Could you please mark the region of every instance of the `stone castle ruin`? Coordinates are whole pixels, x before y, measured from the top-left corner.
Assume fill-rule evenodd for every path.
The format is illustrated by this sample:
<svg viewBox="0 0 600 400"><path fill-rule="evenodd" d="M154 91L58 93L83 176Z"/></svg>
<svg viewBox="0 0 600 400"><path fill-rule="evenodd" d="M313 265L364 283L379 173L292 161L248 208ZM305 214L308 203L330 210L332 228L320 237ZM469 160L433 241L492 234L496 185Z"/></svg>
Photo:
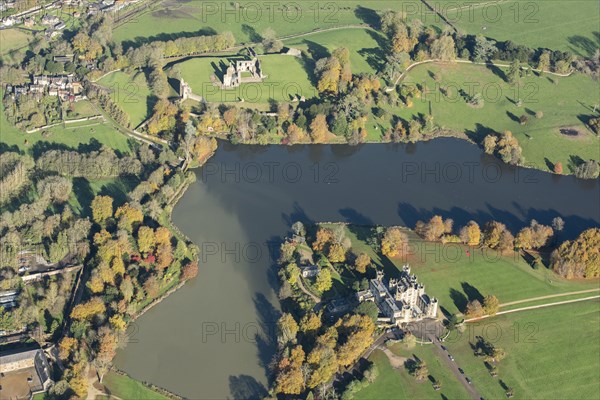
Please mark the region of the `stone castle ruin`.
<svg viewBox="0 0 600 400"><path fill-rule="evenodd" d="M257 57L253 56L251 60L237 60L234 65L233 63L229 65L224 76L223 75L222 89L226 89L238 87L243 83L255 83L262 82L266 77L262 71L261 64Z"/></svg>

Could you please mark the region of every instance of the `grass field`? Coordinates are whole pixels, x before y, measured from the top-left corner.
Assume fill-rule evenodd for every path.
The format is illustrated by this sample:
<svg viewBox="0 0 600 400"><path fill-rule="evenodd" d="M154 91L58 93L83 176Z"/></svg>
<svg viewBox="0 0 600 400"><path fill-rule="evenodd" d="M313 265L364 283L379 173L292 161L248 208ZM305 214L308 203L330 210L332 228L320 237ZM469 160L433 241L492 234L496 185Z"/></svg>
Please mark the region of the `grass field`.
<svg viewBox="0 0 600 400"><path fill-rule="evenodd" d="M520 85L512 86L502 78L506 70L492 71L485 66L455 63L451 64L426 64L415 67L403 81L408 84L421 84L429 92L420 99L415 99L413 108L389 109L391 115L398 115L406 119L419 113L428 114L430 109L437 124L447 129L464 132L478 142L491 131L501 132L507 130L512 131L522 147L526 163L545 170L557 161L562 162L566 172L572 163L571 158L599 159L600 138L587 129L581 119L593 114L593 105L600 103L600 91L591 89L599 84L588 77L578 74L568 77L531 76L522 78ZM484 107L477 109L469 106L460 94L460 90L473 93L481 93L485 102ZM377 131L370 124L370 139L377 139L389 124L388 120L371 120L382 127ZM568 136L560 132L560 127L573 127L581 133L576 136ZM518 120L521 115L526 115L529 119L527 125L521 125ZM441 95L439 87L448 87L450 94L446 96ZM441 76L441 83L436 83L432 77L433 72ZM539 110L544 114L540 120L534 116ZM523 105L516 104L520 98Z"/></svg>
<svg viewBox="0 0 600 400"><path fill-rule="evenodd" d="M112 100L116 103L129 115L132 127L135 127L148 118L157 99L152 95L145 76L143 72L136 72L129 74L119 71L117 71L102 78L98 83L103 86L112 90Z"/></svg>
<svg viewBox="0 0 600 400"><path fill-rule="evenodd" d="M508 40L535 48L541 47L556 50L570 51L575 54L590 57L600 45L600 2L588 0L571 0L567 2L558 0L510 1L478 1L474 2L446 0L435 0L432 4L437 4L437 8L458 28L469 34L480 34L498 40ZM470 9L468 4L483 3ZM429 16L426 22L433 21L433 17Z"/></svg>
<svg viewBox="0 0 600 400"><path fill-rule="evenodd" d="M598 299L498 316L468 324L462 334L452 333L444 343L482 396L487 399L505 398L505 391L500 382L515 389L515 398L557 399L596 398L600 395L600 384L597 378L600 370L600 302ZM445 247L438 243L425 242L409 231L411 254L404 259L381 258L362 240L368 233L365 227L349 226L346 231L352 242L353 251L364 251L389 274L406 263L410 264L412 271L425 286L427 294L438 298L443 311L453 313L462 309L468 300L491 294L497 295L501 303L552 294L599 288L600 281L577 282L564 280L545 268L533 269L518 257L499 257L491 252L484 259L480 251L469 249L471 256L465 254L466 247L453 244ZM438 398L428 382L418 383L403 370L394 370L383 352L377 351L369 358L379 366L380 376L372 385L357 394L357 398L366 399L393 398L410 398L425 399ZM409 357L413 354L427 362L431 375L443 382L441 393L448 398L466 398L466 394L452 391L461 389L450 373L427 345L419 346L409 351L398 344L392 349L400 356ZM470 344L475 342L475 336L483 336L495 345L504 349L508 356L499 363L499 377L492 378L481 359L474 356ZM586 297L599 294L596 292L524 303L507 309Z"/></svg>
<svg viewBox="0 0 600 400"><path fill-rule="evenodd" d="M31 34L27 32L17 28L8 29L0 30L0 55L4 55L14 50L19 49L27 45L33 38Z"/></svg>
<svg viewBox="0 0 600 400"><path fill-rule="evenodd" d="M161 400L168 398L148 388L141 383L131 378L117 374L111 371L103 378L103 383L110 391L111 395L124 399L149 400Z"/></svg>
<svg viewBox="0 0 600 400"><path fill-rule="evenodd" d="M217 71L224 70L231 59L235 61L236 57L226 58L208 57L196 58L177 64L183 78L191 86L193 93L204 97L210 102L234 102L243 97L246 103L266 103L271 99L278 101L290 101L293 96L304 96L308 98L315 96L316 92L304 67L301 60L295 57L280 55L270 55L260 57L263 70L267 77L262 83L246 83L237 88L230 90L224 90L212 85L210 77ZM218 72L219 81L222 73Z"/></svg>
<svg viewBox="0 0 600 400"><path fill-rule="evenodd" d="M61 144L75 149L82 145L84 146L94 142L108 146L116 150L126 153L131 151L129 139L124 135L115 130L112 126L107 123L102 124L99 120L58 126L48 129L48 135L43 135L43 132L28 133L21 131L7 121L2 103L0 101L0 144L3 148L7 148L17 149L21 151L30 151L35 148L42 148L47 147L53 144ZM0 97L4 95L0 90ZM86 108L82 104L80 108ZM92 112L88 108L87 112Z"/></svg>
<svg viewBox="0 0 600 400"><path fill-rule="evenodd" d="M423 241L412 232L408 232L410 243L410 255L404 258L394 259L382 258L358 238L366 234L364 227L350 226L347 232L352 241L354 250L367 252L375 263L383 267L388 274L408 263L412 271L425 286L428 294L438 298L441 310L451 314L464 310L467 301L484 297L491 294L497 296L502 303L542 296L596 288L600 285L598 280L583 282L567 281L546 268L532 269L519 255L501 256L490 250L486 252L457 244L442 245L441 243ZM550 302L568 299L558 298ZM467 249L471 255L466 254Z"/></svg>
<svg viewBox="0 0 600 400"><path fill-rule="evenodd" d="M389 348L395 355L405 358L411 358L415 356L426 362L430 375L442 384L441 390L435 391L430 380L418 381L410 375L404 367L396 369L391 366L388 357L380 350L376 350L368 360L376 364L379 371L379 376L371 385L357 393L354 398L368 400L393 399L431 399L438 398L459 399L468 398L468 394L461 384L455 379L451 371L433 352L431 346L417 346L409 350L403 344L394 344Z"/></svg>
<svg viewBox="0 0 600 400"><path fill-rule="evenodd" d="M190 35L191 33L202 34L231 31L239 44L260 41L260 35L269 27L275 30L278 36L297 34L338 26L378 22L377 11L390 9L401 10L401 2L389 0L385 1L378 0L368 1L345 0L321 3L309 2L296 2L297 8L285 10L282 3L278 3L274 9L266 2L239 1L240 8L236 10L230 2L209 3L196 0L184 2L166 1L152 11L144 14L117 28L114 33L114 40L123 42L125 48L149 40L168 40Z"/></svg>
<svg viewBox="0 0 600 400"><path fill-rule="evenodd" d="M350 61L353 74L364 73L375 73L381 69L385 60L384 50L380 47L388 40L379 33L368 29L358 29L350 28L317 33L300 38L292 39L284 41L286 46L297 48L308 52L314 61L324 57L330 56L331 52L339 47L347 47L350 52Z"/></svg>
<svg viewBox="0 0 600 400"><path fill-rule="evenodd" d="M544 399L600 398L600 357L600 302L596 300L582 302L494 317L473 325L458 338L453 336L445 344L484 399L503 398L505 391L501 385L500 380L507 386L514 388L515 398ZM474 341L474 336L483 336L495 346L502 348L508 355L498 364L498 378L493 378L488 372L482 359L474 356L469 343Z"/></svg>

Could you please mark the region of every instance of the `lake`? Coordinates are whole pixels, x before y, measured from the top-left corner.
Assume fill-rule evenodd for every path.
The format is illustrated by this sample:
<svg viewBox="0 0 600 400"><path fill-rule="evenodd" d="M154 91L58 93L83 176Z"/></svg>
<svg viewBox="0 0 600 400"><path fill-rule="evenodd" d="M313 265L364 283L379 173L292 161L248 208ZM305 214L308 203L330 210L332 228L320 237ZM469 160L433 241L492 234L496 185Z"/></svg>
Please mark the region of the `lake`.
<svg viewBox="0 0 600 400"><path fill-rule="evenodd" d="M221 144L215 156L197 173L198 181L192 185L174 210L173 221L202 250L199 276L138 319L130 330L131 342L115 359L115 365L137 379L153 383L185 397L194 399L251 398L266 394L266 369L274 353L273 337L278 316L277 281L274 266L276 249L294 221L340 221L361 224L404 225L412 228L419 219L424 220L436 214L452 218L458 228L472 219L481 224L492 219L505 223L514 233L533 219L548 225L558 215L566 222L561 238L573 238L583 229L600 225L600 180L588 181L505 165L467 142L449 137L412 145L371 144L355 147L345 145L275 146L257 146Z"/></svg>

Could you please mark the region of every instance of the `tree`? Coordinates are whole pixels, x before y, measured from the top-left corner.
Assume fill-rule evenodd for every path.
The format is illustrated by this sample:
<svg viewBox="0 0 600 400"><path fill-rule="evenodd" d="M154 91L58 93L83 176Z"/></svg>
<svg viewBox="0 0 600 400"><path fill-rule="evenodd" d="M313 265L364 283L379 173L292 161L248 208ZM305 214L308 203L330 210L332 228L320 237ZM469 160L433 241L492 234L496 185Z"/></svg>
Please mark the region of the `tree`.
<svg viewBox="0 0 600 400"><path fill-rule="evenodd" d="M450 36L444 36L434 41L431 45L430 52L432 58L444 61L453 61L456 57L456 53L454 39Z"/></svg>
<svg viewBox="0 0 600 400"><path fill-rule="evenodd" d="M498 140L496 135L487 135L484 139L484 151L488 154L492 154L495 152Z"/></svg>
<svg viewBox="0 0 600 400"><path fill-rule="evenodd" d="M385 232L381 242L381 248L382 254L388 257L396 257L402 255L404 255L407 250L408 244L408 236L397 227L389 227Z"/></svg>
<svg viewBox="0 0 600 400"><path fill-rule="evenodd" d="M266 52L280 52L284 46L282 41L277 39L275 31L269 27L263 32L262 37L262 43L264 48Z"/></svg>
<svg viewBox="0 0 600 400"><path fill-rule="evenodd" d="M309 312L303 316L300 322L299 328L302 333L311 335L316 333L320 329L322 325L321 318L320 314L317 314L313 312Z"/></svg>
<svg viewBox="0 0 600 400"><path fill-rule="evenodd" d="M462 242L470 246L479 246L481 239L481 231L479 225L474 221L469 221L469 223L460 230L460 237Z"/></svg>
<svg viewBox="0 0 600 400"><path fill-rule="evenodd" d="M484 315L484 310L479 300L475 299L469 302L468 302L466 307L465 314L468 318L476 318L480 317Z"/></svg>
<svg viewBox="0 0 600 400"><path fill-rule="evenodd" d="M150 253L153 251L156 244L156 240L154 231L152 228L145 226L141 226L138 231L137 236L138 248L141 253Z"/></svg>
<svg viewBox="0 0 600 400"><path fill-rule="evenodd" d="M93 219L97 224L103 225L105 221L113 215L113 199L108 196L95 196L91 203L91 207L92 211Z"/></svg>
<svg viewBox="0 0 600 400"><path fill-rule="evenodd" d="M490 60L496 52L497 50L495 43L495 41L487 39L479 34L475 39L475 44L473 54L475 62L486 62Z"/></svg>
<svg viewBox="0 0 600 400"><path fill-rule="evenodd" d="M549 239L554 233L551 227L537 223L538 222L532 219L530 226L522 229L517 235L515 242L515 247L523 249L530 249L534 248L537 249L546 245Z"/></svg>
<svg viewBox="0 0 600 400"><path fill-rule="evenodd" d="M182 280L188 280L194 278L198 275L198 263L196 262L189 262L184 266L182 270L181 275Z"/></svg>
<svg viewBox="0 0 600 400"><path fill-rule="evenodd" d="M337 352L339 366L346 367L353 364L373 342L373 334L375 330L375 325L370 317L363 315L353 314L349 316L345 316L339 329L346 338L345 342L338 344Z"/></svg>
<svg viewBox="0 0 600 400"><path fill-rule="evenodd" d="M99 297L94 297L87 302L76 305L73 309L71 313L71 317L77 320L89 320L94 316L98 314L104 313L106 309L104 301Z"/></svg>
<svg viewBox="0 0 600 400"><path fill-rule="evenodd" d="M356 271L362 274L365 274L367 269L371 264L371 258L366 253L362 252L357 257L355 261L354 266Z"/></svg>
<svg viewBox="0 0 600 400"><path fill-rule="evenodd" d="M322 268L318 275L317 276L315 283L315 288L320 292L325 292L332 288L332 279L331 272L329 268Z"/></svg>
<svg viewBox="0 0 600 400"><path fill-rule="evenodd" d="M441 216L436 215L431 218L427 223L420 221L417 222L415 230L417 234L418 234L426 240L431 241L435 241L440 239L444 234L448 234L452 232L453 221L450 219L443 220Z"/></svg>
<svg viewBox="0 0 600 400"><path fill-rule="evenodd" d="M559 161L554 164L554 173L557 174L563 174L563 166L561 162Z"/></svg>
<svg viewBox="0 0 600 400"><path fill-rule="evenodd" d="M329 250L328 257L329 261L333 263L337 263L344 262L346 258L345 254L346 252L343 246L339 243L334 243L330 245Z"/></svg>
<svg viewBox="0 0 600 400"><path fill-rule="evenodd" d="M499 301L496 296L492 295L487 295L484 300L483 307L485 314L490 315L495 315L499 309Z"/></svg>
<svg viewBox="0 0 600 400"><path fill-rule="evenodd" d="M156 277L154 276L150 276L144 283L143 287L147 297L151 299L152 299L156 298L159 292L160 286L159 288L159 283Z"/></svg>
<svg viewBox="0 0 600 400"><path fill-rule="evenodd" d="M79 343L78 343L77 339L71 337L65 336L59 343L59 358L63 361L68 361L71 355L76 349Z"/></svg>
<svg viewBox="0 0 600 400"><path fill-rule="evenodd" d="M419 381L426 379L429 375L428 368L426 364L423 360L409 360L406 364L409 371L409 374Z"/></svg>
<svg viewBox="0 0 600 400"><path fill-rule="evenodd" d="M354 310L356 314L368 316L372 319L376 324L379 313L379 309L377 305L373 302L369 301L364 301L357 306Z"/></svg>
<svg viewBox="0 0 600 400"><path fill-rule="evenodd" d="M304 391L305 387L305 382L302 367L305 358L305 354L300 344L291 350L289 357L282 357L277 366L277 375L275 379L275 392L290 395L298 395Z"/></svg>
<svg viewBox="0 0 600 400"><path fill-rule="evenodd" d="M291 228L293 233L298 236L303 237L306 235L306 229L303 223L299 221L296 221L292 226Z"/></svg>
<svg viewBox="0 0 600 400"><path fill-rule="evenodd" d="M277 323L279 343L286 344L290 342L295 342L299 327L292 315L288 313L284 313L279 319Z"/></svg>
<svg viewBox="0 0 600 400"><path fill-rule="evenodd" d="M541 76L544 72L549 70L550 64L550 53L547 51L545 51L540 55L538 63L538 67L537 67L540 71L539 75Z"/></svg>
<svg viewBox="0 0 600 400"><path fill-rule="evenodd" d="M575 176L582 179L597 179L600 175L600 163L594 160L588 160L590 161L584 162L576 167L575 172Z"/></svg>
<svg viewBox="0 0 600 400"><path fill-rule="evenodd" d="M327 136L329 133L328 127L325 115L319 113L313 120L310 125L310 135L312 139L313 143L322 143L326 141Z"/></svg>
<svg viewBox="0 0 600 400"><path fill-rule="evenodd" d="M576 278L595 278L600 276L600 229L596 228L592 228L582 232L575 240L568 240L564 242L552 253L550 266L558 274L569 279Z"/></svg>
<svg viewBox="0 0 600 400"><path fill-rule="evenodd" d="M47 198L56 203L63 203L67 201L72 191L72 184L71 180L61 176L51 175L38 182L36 186L39 196Z"/></svg>
<svg viewBox="0 0 600 400"><path fill-rule="evenodd" d="M312 247L314 251L322 252L327 244L333 240L333 232L330 228L319 227L316 234L316 240L313 242Z"/></svg>
<svg viewBox="0 0 600 400"><path fill-rule="evenodd" d="M514 85L515 84L519 82L522 76L520 62L516 59L511 62L507 76L508 82Z"/></svg>
<svg viewBox="0 0 600 400"><path fill-rule="evenodd" d="M119 228L124 229L128 232L131 233L133 229L133 224L142 222L144 217L142 212L139 208L131 206L129 203L125 203L125 204L118 208L115 213L115 218L119 219L119 223L118 221Z"/></svg>
<svg viewBox="0 0 600 400"><path fill-rule="evenodd" d="M559 232L563 230L565 224L563 219L559 216L556 216L552 221L552 226L555 231L559 231Z"/></svg>

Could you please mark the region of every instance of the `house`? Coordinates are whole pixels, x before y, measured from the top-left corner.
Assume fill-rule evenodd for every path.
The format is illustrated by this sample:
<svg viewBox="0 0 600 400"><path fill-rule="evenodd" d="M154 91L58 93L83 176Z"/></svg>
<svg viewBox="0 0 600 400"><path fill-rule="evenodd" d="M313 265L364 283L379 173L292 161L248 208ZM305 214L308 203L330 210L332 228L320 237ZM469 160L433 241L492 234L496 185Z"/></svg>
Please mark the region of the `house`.
<svg viewBox="0 0 600 400"><path fill-rule="evenodd" d="M1 25L3 27L8 27L13 26L16 22L16 20L12 17L7 17L3 19L2 18Z"/></svg>
<svg viewBox="0 0 600 400"><path fill-rule="evenodd" d="M32 18L28 18L24 20L24 26L28 28L32 28L35 24L35 20Z"/></svg>
<svg viewBox="0 0 600 400"><path fill-rule="evenodd" d="M46 356L41 348L32 348L30 347L13 349L0 352L0 373L2 373L2 398L30 398L31 394L46 392L54 382L50 378L50 368Z"/></svg>
<svg viewBox="0 0 600 400"><path fill-rule="evenodd" d="M60 22L55 25L54 24L54 29L58 31L63 30L66 28L66 24L64 22Z"/></svg>
<svg viewBox="0 0 600 400"><path fill-rule="evenodd" d="M71 53L71 55L68 55L54 56L53 59L54 62L63 63L72 62L74 57Z"/></svg>
<svg viewBox="0 0 600 400"><path fill-rule="evenodd" d="M399 278L393 279L386 279L382 271L377 271L377 277L369 281L369 290L360 291L356 293L356 298L359 302L368 301L372 301L376 303L381 313L386 317L388 321L394 324L406 323L421 320L427 318L437 318L438 303L437 299L429 297L425 292L424 285L418 283L416 276L410 274L410 267L405 264Z"/></svg>
<svg viewBox="0 0 600 400"><path fill-rule="evenodd" d="M302 277L306 278L310 278L314 277L318 275L320 271L320 268L316 265L308 265L306 266L301 266L300 268Z"/></svg>
<svg viewBox="0 0 600 400"><path fill-rule="evenodd" d="M8 290L0 292L0 307L2 307L6 310L7 309L11 309L17 306L18 302L17 303L19 293L18 290Z"/></svg>
<svg viewBox="0 0 600 400"><path fill-rule="evenodd" d="M43 25L54 26L60 23L61 22L59 18L57 16L49 14L47 14L42 17L41 22Z"/></svg>
<svg viewBox="0 0 600 400"><path fill-rule="evenodd" d="M330 301L327 306L327 311L331 314L340 314L345 313L351 310L353 306L352 302L345 298L335 299Z"/></svg>

